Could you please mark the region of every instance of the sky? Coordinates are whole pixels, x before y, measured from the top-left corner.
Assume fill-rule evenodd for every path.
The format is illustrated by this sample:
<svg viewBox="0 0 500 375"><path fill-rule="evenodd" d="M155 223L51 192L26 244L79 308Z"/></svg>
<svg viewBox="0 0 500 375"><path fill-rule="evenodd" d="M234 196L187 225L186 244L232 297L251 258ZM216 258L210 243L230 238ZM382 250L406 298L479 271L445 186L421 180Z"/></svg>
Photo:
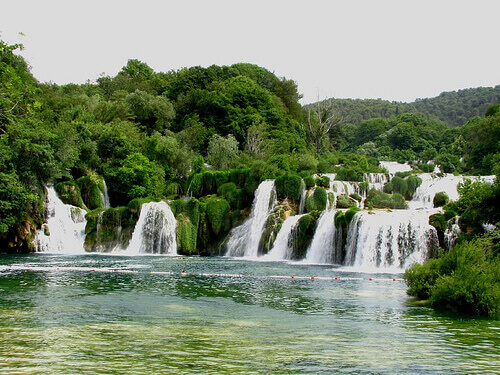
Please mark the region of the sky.
<svg viewBox="0 0 500 375"><path fill-rule="evenodd" d="M32 72L39 81L59 84L93 82L102 74L113 76L131 59L139 59L157 71L169 71L191 66L228 65L239 62L250 62L266 68L279 76L296 81L304 104L327 98L370 98L409 102L419 98L433 97L442 92L480 86L489 87L500 84L500 37L499 26L500 0L342 0L264 0L180 0L176 1L164 0L97 0L2 0L0 10L0 39L10 44L21 42L26 47L22 54L31 66Z"/></svg>

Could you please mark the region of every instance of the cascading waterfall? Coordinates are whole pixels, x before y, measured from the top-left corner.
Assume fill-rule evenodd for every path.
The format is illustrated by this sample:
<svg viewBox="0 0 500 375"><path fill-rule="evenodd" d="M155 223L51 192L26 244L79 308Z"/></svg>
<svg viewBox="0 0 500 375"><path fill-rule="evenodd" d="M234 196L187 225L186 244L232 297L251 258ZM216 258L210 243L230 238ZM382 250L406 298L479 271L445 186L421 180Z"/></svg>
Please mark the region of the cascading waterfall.
<svg viewBox="0 0 500 375"><path fill-rule="evenodd" d="M241 225L232 230L227 245L227 256L256 258L258 254L259 245L267 218L276 204L277 199L274 184L274 180L267 180L262 182L256 190L254 199L251 210L250 217Z"/></svg>
<svg viewBox="0 0 500 375"><path fill-rule="evenodd" d="M272 261L288 260L292 258L293 246L293 233L295 229L300 218L304 216L303 214L300 215L290 216L284 221L280 230L277 236L272 249L265 255L260 258L261 260Z"/></svg>
<svg viewBox="0 0 500 375"><path fill-rule="evenodd" d="M445 247L447 250L451 249L454 245L456 240L459 236L461 234L461 230L458 224L459 216L455 216L455 217L448 221L446 231L445 229L444 236L444 243Z"/></svg>
<svg viewBox="0 0 500 375"><path fill-rule="evenodd" d="M161 201L159 202L152 202L143 204L141 210L140 215L135 227L129 246L125 252L132 254L154 254L177 255L176 230L176 220L170 206L165 202Z"/></svg>
<svg viewBox="0 0 500 375"><path fill-rule="evenodd" d="M388 175L387 175L383 173L365 173L364 176L364 180L369 183L368 184L368 190L372 189L372 188L376 190L383 191L383 188L385 184L390 181L389 180Z"/></svg>
<svg viewBox="0 0 500 375"><path fill-rule="evenodd" d="M53 186L47 186L46 212L47 216L47 223L43 224L41 230L37 231L35 240L37 252L48 252L69 253L76 254L85 252L83 246L85 238L85 231L86 221L85 217L86 211L78 207L65 204L59 198Z"/></svg>
<svg viewBox="0 0 500 375"><path fill-rule="evenodd" d="M306 256L305 263L324 264L330 264L339 262L336 252L336 234L337 232L335 226L334 219L336 211L335 209L331 209L323 211L319 218L314 236Z"/></svg>
<svg viewBox="0 0 500 375"><path fill-rule="evenodd" d="M104 209L106 209L110 208L110 201L109 197L106 183L104 179L103 180L104 191L100 193L103 201Z"/></svg>
<svg viewBox="0 0 500 375"><path fill-rule="evenodd" d="M410 171L412 170L411 166L407 163L402 164L394 161L380 161L380 165L382 168L386 168L390 176L391 177L392 177L398 172L405 172Z"/></svg>
<svg viewBox="0 0 500 375"><path fill-rule="evenodd" d="M298 212L299 214L303 214L305 211L305 202L307 194L307 190L308 191L303 181L302 183L302 190L299 203L299 207Z"/></svg>
<svg viewBox="0 0 500 375"><path fill-rule="evenodd" d="M430 210L397 210L390 212L386 211L364 212L358 212L353 218L348 231L346 245L346 265L353 266L362 270L371 271L375 269L380 269L400 271L417 262L422 263L429 258L430 252L436 251L439 246L436 229L428 224L429 216L436 211Z"/></svg>

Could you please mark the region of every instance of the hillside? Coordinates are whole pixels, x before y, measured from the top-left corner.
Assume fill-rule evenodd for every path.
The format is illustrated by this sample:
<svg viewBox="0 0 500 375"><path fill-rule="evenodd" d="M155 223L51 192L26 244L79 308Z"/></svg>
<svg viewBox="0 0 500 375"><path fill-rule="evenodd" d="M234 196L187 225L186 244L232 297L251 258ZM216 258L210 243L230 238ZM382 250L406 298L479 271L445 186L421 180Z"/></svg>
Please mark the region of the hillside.
<svg viewBox="0 0 500 375"><path fill-rule="evenodd" d="M327 99L326 101L332 103L332 107L343 118L345 122L359 125L362 121L377 117L384 118L388 118L392 116L397 116L403 113L419 113L425 116L429 119L438 119L446 123L451 126L462 126L470 119L477 116L482 116L491 105L496 104L500 102L500 85L493 87L484 87L465 89L449 92L443 92L438 96L433 98L419 99L410 103L390 101L379 99Z"/></svg>

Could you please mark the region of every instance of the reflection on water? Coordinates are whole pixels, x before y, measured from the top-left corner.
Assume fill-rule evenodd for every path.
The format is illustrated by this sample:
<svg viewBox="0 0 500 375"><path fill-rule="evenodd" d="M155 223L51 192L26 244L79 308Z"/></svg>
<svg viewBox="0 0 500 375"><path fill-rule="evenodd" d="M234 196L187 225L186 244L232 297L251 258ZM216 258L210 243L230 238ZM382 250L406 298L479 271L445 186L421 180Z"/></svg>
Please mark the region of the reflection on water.
<svg viewBox="0 0 500 375"><path fill-rule="evenodd" d="M405 293L405 285L400 282L371 282L367 280L337 281L277 279L265 278L269 275L333 276L336 270L323 266L256 263L222 259L143 257L29 255L0 257L0 264L48 265L58 267L77 266L89 268L89 272L0 271L0 365L3 373L67 373L69 368L74 373L187 373L362 374L444 374L499 373L500 325L498 321L462 318L437 314L428 308L412 305ZM138 270L135 274L90 272L97 267ZM211 272L249 275L241 278L193 276ZM169 275L149 274L152 271L173 272ZM188 276L182 278L180 271L188 269Z"/></svg>

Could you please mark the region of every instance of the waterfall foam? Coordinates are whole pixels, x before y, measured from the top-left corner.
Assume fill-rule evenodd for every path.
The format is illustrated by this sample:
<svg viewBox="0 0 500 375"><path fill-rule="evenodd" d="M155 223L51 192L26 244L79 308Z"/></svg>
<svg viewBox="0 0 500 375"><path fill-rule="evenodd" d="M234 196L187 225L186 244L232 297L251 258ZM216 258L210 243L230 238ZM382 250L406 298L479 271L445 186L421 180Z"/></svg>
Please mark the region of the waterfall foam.
<svg viewBox="0 0 500 375"><path fill-rule="evenodd" d="M261 260L272 261L289 260L292 258L293 246L293 233L300 218L304 216L304 214L298 215L290 216L284 221L280 230L277 236L272 249L265 255L260 258Z"/></svg>
<svg viewBox="0 0 500 375"><path fill-rule="evenodd" d="M129 245L125 252L129 254L154 254L177 255L176 231L176 220L170 207L166 202L161 201L159 202L152 202L143 204L141 210L139 218L137 222Z"/></svg>
<svg viewBox="0 0 500 375"><path fill-rule="evenodd" d="M305 263L322 264L338 263L339 261L336 252L336 230L334 221L335 213L336 213L335 209L323 211L318 220L314 236L306 255Z"/></svg>
<svg viewBox="0 0 500 375"><path fill-rule="evenodd" d="M436 210L397 210L393 211L357 212L353 218L348 231L346 245L346 260L345 264L366 271L380 270L395 271L402 271L415 262L422 263L429 258L430 253L439 247L436 229L428 224L429 217Z"/></svg>
<svg viewBox="0 0 500 375"><path fill-rule="evenodd" d="M104 190L105 191L101 192L101 195L103 202L104 209L106 209L110 208L110 200L109 198L107 186L105 181L103 178L103 184Z"/></svg>
<svg viewBox="0 0 500 375"><path fill-rule="evenodd" d="M250 217L241 225L232 230L227 245L227 256L256 258L258 254L259 246L265 224L269 215L276 204L276 194L274 186L274 179L261 182L255 193L255 195L251 210Z"/></svg>
<svg viewBox="0 0 500 375"><path fill-rule="evenodd" d="M83 245L85 238L85 231L86 221L85 217L86 211L78 207L70 205L64 204L58 196L53 186L47 186L46 212L47 216L47 223L42 225L42 229L37 231L35 239L36 252L46 252L69 253L73 254L84 253Z"/></svg>

